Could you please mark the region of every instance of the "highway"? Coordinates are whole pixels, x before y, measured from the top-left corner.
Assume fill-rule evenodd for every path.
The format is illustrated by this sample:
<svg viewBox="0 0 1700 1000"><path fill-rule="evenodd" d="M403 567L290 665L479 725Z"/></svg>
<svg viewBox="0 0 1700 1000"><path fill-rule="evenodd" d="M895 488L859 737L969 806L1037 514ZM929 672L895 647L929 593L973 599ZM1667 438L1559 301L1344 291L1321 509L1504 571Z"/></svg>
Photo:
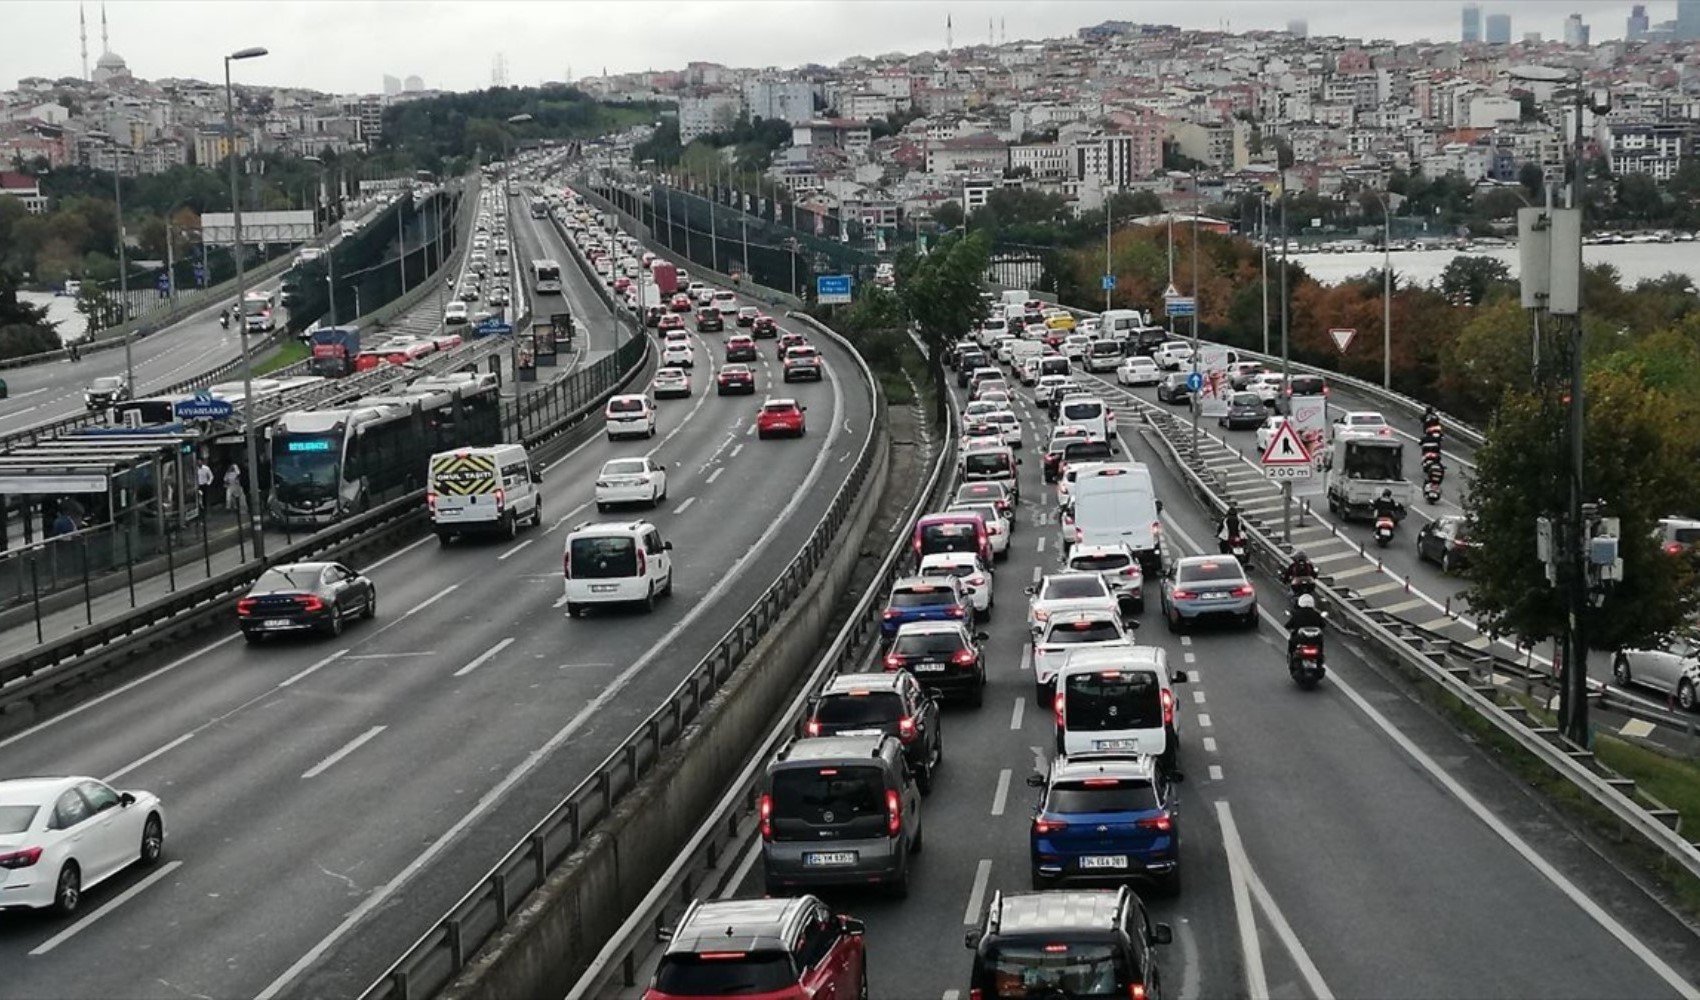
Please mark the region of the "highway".
<svg viewBox="0 0 1700 1000"><path fill-rule="evenodd" d="M165 863L153 872L133 871L92 892L79 919L21 917L0 928L0 996L353 996L366 986L644 717L773 579L807 537L870 430L871 406L850 356L827 343L828 381L785 388L809 406L809 434L798 440L759 441L753 432L754 411L778 371L765 340L757 397L714 397L710 380L722 353L713 335L698 341L694 397L663 402L657 438L609 443L598 433L546 469L544 526L511 543L441 545L427 537L363 568L377 582L379 616L333 640L245 645L232 629L153 674L0 743L0 773L87 773L162 794L169 812ZM561 600L560 544L570 526L595 517L590 497L596 470L606 458L647 452L669 465L669 501L651 517L675 547L676 593L652 614L612 612L569 621ZM564 266L566 281L584 281L577 266Z"/></svg>
<svg viewBox="0 0 1700 1000"><path fill-rule="evenodd" d="M1599 856L1515 780L1336 636L1328 645L1330 676L1316 692L1301 692L1284 673L1284 593L1270 579L1258 579L1264 621L1256 632L1205 630L1177 637L1163 627L1152 579L1138 643L1165 648L1171 667L1190 671L1190 683L1179 686L1183 891L1175 900L1144 893L1176 938L1160 955L1165 996L1194 997L1694 996L1700 973L1700 940ZM996 569L997 604L986 649L991 682L983 709L947 707L944 718L945 763L922 812L928 850L917 862L906 902L855 890L824 894L835 907L867 921L872 997L965 999L970 958L959 935L979 921L993 893L1029 889L1028 828L1036 793L1023 782L1051 752L1054 731L1049 708L1033 704L1021 589L1059 563L1054 493L1042 484L1032 443L1048 436L1049 420L1023 393L1017 410L1027 431L1020 520L1008 560ZM1124 449L1151 468L1162 499L1170 555L1191 553L1210 540L1211 524L1150 446L1132 413L1119 424ZM753 845L744 853L733 895L761 894L760 861Z"/></svg>

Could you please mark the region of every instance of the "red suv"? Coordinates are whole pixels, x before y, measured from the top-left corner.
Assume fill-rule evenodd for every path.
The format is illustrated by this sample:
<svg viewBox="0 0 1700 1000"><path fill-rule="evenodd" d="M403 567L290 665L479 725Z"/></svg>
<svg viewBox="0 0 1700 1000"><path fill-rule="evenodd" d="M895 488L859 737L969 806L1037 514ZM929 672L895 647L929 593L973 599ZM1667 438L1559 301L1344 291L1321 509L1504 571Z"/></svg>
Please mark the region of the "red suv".
<svg viewBox="0 0 1700 1000"><path fill-rule="evenodd" d="M667 1000L735 996L751 1000L808 1000L815 997L853 998L866 995L866 955L863 922L834 912L814 896L693 902L669 936L669 942L643 1000Z"/></svg>

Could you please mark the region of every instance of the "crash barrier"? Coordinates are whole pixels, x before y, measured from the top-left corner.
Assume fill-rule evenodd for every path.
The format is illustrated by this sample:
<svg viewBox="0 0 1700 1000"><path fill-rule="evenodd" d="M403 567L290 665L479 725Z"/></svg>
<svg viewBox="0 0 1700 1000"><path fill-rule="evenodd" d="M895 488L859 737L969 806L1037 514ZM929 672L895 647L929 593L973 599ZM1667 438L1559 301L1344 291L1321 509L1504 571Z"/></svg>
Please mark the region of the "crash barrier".
<svg viewBox="0 0 1700 1000"><path fill-rule="evenodd" d="M852 671L863 665L878 642L879 607L897 579L910 571L910 527L921 515L943 503L950 490L956 437L955 421L946 420L943 440L926 478L899 522L900 528L874 574L839 630L809 671L800 690L777 712L756 717L771 726L716 804L657 881L591 961L567 994L568 1000L601 997L612 986L636 987L638 963L656 942L661 929L700 896L709 881L734 858L738 847L749 838L766 764L784 741L798 733L809 700L834 674ZM772 697L775 701L791 688L781 681Z"/></svg>
<svg viewBox="0 0 1700 1000"><path fill-rule="evenodd" d="M637 900L648 880L639 874L646 866L655 873L686 838L661 825L633 837L647 842L616 859L607 856L612 838L596 835L617 823L623 803L663 761L678 765L660 772L670 778L719 762L720 756L702 753L678 761L667 751L701 720L705 706L770 632L781 642L801 642L808 630L775 627L794 607L817 620L818 629L837 593L813 578L824 565L844 560L853 563L860 542L846 545L845 526L855 516L865 525L883 487L887 441L877 417L852 469L797 555L679 684L665 701L529 832L363 995L374 1000L397 1000L434 995L467 967L481 948L504 934L503 970L466 991L481 996L544 996L571 979ZM531 897L570 864L585 874L598 901L582 908L572 900L533 901ZM882 401L870 369L845 340L837 339L854 358L877 415ZM690 824L709 802L695 808L675 803L666 812L674 824ZM522 913L535 933L505 935L510 920ZM593 875L580 855L581 848L595 852L596 861L615 866L612 874L600 864ZM690 785L698 797L712 795L713 783ZM619 888L629 877L634 883L627 892Z"/></svg>
<svg viewBox="0 0 1700 1000"><path fill-rule="evenodd" d="M1679 815L1629 780L1603 766L1591 752L1564 739L1557 730L1534 719L1522 705L1500 705L1493 680L1496 658L1451 642L1434 642L1390 614L1370 609L1366 601L1322 574L1316 585L1316 595L1332 612L1341 626L1407 675L1459 703L1612 817L1622 830L1660 853L1673 868L1700 879L1700 850L1679 834ZM1134 397L1162 444L1160 454L1212 514L1224 513L1227 505L1208 481L1208 472L1183 455L1177 439L1191 427L1179 417ZM1244 514L1252 559L1273 576L1288 564L1297 549L1279 542L1258 516Z"/></svg>
<svg viewBox="0 0 1700 1000"><path fill-rule="evenodd" d="M256 560L155 600L132 611L0 661L0 717L7 727L26 714L20 706L53 702L68 685L81 684L206 625L228 620L236 600L268 566L314 556L336 558L419 531L427 523L422 489L283 547L263 562ZM651 354L651 340L637 336L584 372L581 378L563 380L532 395L558 395L557 402L542 404L532 424L534 430L522 438L526 444L552 452L564 433L599 411L607 397L621 390L644 370Z"/></svg>

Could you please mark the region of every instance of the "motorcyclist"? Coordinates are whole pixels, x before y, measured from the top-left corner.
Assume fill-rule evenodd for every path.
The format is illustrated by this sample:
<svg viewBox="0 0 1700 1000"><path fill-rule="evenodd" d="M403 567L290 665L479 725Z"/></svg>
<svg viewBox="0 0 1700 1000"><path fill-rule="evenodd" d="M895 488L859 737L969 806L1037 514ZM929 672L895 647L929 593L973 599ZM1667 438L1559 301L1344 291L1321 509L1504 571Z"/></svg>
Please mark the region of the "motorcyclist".
<svg viewBox="0 0 1700 1000"><path fill-rule="evenodd" d="M1325 628L1326 620L1323 614L1317 609L1315 597L1307 593L1298 598L1285 623L1285 627L1288 633L1288 653L1291 658L1298 644L1298 631L1303 628L1315 628L1320 630ZM1321 646L1320 636L1316 645Z"/></svg>
<svg viewBox="0 0 1700 1000"><path fill-rule="evenodd" d="M1426 429L1419 441L1420 452L1426 462L1429 458L1439 458L1442 451L1442 437L1437 433Z"/></svg>
<svg viewBox="0 0 1700 1000"><path fill-rule="evenodd" d="M1430 459L1426 459L1423 464L1423 471L1427 482L1438 485L1444 481L1446 469L1443 463L1437 455Z"/></svg>
<svg viewBox="0 0 1700 1000"><path fill-rule="evenodd" d="M1298 584L1306 586L1314 584L1317 573L1315 566L1304 552L1300 551L1293 558L1287 567L1283 569L1281 576L1282 582L1291 588Z"/></svg>
<svg viewBox="0 0 1700 1000"><path fill-rule="evenodd" d="M1432 405L1426 407L1423 417L1423 429L1425 438L1430 436L1434 437L1437 441L1443 437L1442 425L1437 412Z"/></svg>
<svg viewBox="0 0 1700 1000"><path fill-rule="evenodd" d="M1236 503L1230 502L1221 520L1218 532L1220 551L1224 554L1229 554L1231 539L1243 537L1243 528L1241 516Z"/></svg>
<svg viewBox="0 0 1700 1000"><path fill-rule="evenodd" d="M1397 519L1399 504L1394 500L1390 489L1384 489L1379 497L1373 501L1373 507L1374 515L1378 520L1383 517Z"/></svg>
<svg viewBox="0 0 1700 1000"><path fill-rule="evenodd" d="M228 329L230 321L230 316L228 311L221 311L219 315L219 320L221 328Z"/></svg>

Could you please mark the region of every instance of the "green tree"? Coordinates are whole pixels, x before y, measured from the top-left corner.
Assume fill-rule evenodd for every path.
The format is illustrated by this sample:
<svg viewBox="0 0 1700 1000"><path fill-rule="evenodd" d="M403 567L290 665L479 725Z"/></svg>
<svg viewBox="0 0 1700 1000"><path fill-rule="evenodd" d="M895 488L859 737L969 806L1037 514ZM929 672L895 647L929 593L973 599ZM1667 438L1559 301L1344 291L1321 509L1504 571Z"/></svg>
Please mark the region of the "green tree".
<svg viewBox="0 0 1700 1000"><path fill-rule="evenodd" d="M1545 185L1545 175L1540 166L1534 163L1525 163L1519 168L1517 180L1520 186L1531 200L1537 199L1542 195Z"/></svg>
<svg viewBox="0 0 1700 1000"><path fill-rule="evenodd" d="M16 275L8 269L0 268L0 360L53 350L60 346L54 323L48 321L46 308L34 306L18 299L18 281Z"/></svg>
<svg viewBox="0 0 1700 1000"><path fill-rule="evenodd" d="M1463 305L1478 305L1486 301L1490 294L1508 287L1511 282L1509 266L1492 257L1461 255L1448 262L1440 277L1440 290L1450 301Z"/></svg>
<svg viewBox="0 0 1700 1000"><path fill-rule="evenodd" d="M941 204L934 212L934 221L941 227L945 229L954 229L962 225L965 217L963 207L959 201L950 200Z"/></svg>
<svg viewBox="0 0 1700 1000"><path fill-rule="evenodd" d="M991 243L985 233L973 232L966 236L948 235L926 256L907 249L900 255L896 264L897 286L907 315L914 320L928 348L929 362L937 366L945 346L969 332L981 310L979 293L983 285Z"/></svg>
<svg viewBox="0 0 1700 1000"><path fill-rule="evenodd" d="M1631 173L1623 176L1617 183L1616 201L1621 213L1637 221L1647 223L1661 220L1665 210L1666 200L1659 184L1649 174Z"/></svg>

